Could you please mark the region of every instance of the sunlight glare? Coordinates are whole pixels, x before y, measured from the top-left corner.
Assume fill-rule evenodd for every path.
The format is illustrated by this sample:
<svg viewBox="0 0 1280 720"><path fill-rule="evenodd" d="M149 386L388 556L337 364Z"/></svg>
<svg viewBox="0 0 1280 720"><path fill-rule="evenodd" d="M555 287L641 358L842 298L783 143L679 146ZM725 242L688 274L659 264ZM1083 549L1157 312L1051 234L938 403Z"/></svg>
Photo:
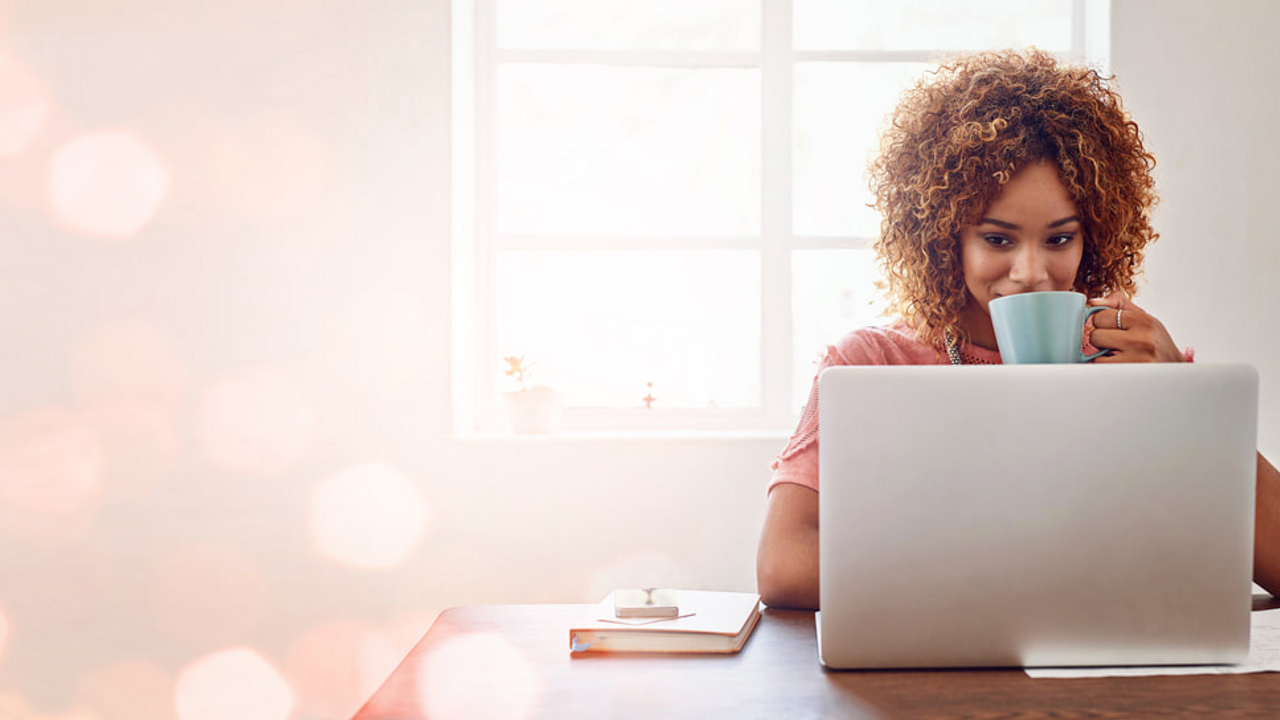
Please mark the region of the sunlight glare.
<svg viewBox="0 0 1280 720"><path fill-rule="evenodd" d="M320 553L333 561L356 568L373 569L388 569L398 566L415 550L425 529L427 516L424 498L416 485L394 468L386 464L371 462L350 467L322 481L313 491L310 518L312 539Z"/></svg>
<svg viewBox="0 0 1280 720"><path fill-rule="evenodd" d="M295 704L293 691L278 670L257 651L242 647L224 650L210 654L192 663L179 673L175 690L177 720L288 720Z"/></svg>
<svg viewBox="0 0 1280 720"><path fill-rule="evenodd" d="M499 233L588 235L749 236L760 233L760 72L745 68L695 68L514 63L498 65L494 82L496 151L502 160L497 169L495 222Z"/></svg>
<svg viewBox="0 0 1280 720"><path fill-rule="evenodd" d="M243 369L216 382L204 392L198 412L199 434L202 447L209 458L220 466L233 471L258 476L276 475L288 469L303 455L312 435L314 419L310 404L301 389L285 375L271 368L252 367Z"/></svg>
<svg viewBox="0 0 1280 720"><path fill-rule="evenodd" d="M497 258L497 340L502 353L536 358L535 378L559 389L567 406L643 408L650 381L659 408L751 408L760 403L759 342L759 318L742 309L760 306L760 254L754 251L502 251Z"/></svg>
<svg viewBox="0 0 1280 720"><path fill-rule="evenodd" d="M65 513L84 507L100 490L103 459L102 449L95 433L77 413L65 408L51 405L33 408L8 418L0 419L0 502L21 509L55 513Z"/></svg>
<svg viewBox="0 0 1280 720"><path fill-rule="evenodd" d="M424 661L418 680L418 696L426 717L516 720L530 716L541 692L540 681L534 666L519 649L500 635L493 633L473 633L453 637L435 648Z"/></svg>
<svg viewBox="0 0 1280 720"><path fill-rule="evenodd" d="M535 3L524 0L497 0L494 14L496 42L502 48L644 50L756 50L760 43L761 3L757 0L599 0L541 0Z"/></svg>
<svg viewBox="0 0 1280 720"><path fill-rule="evenodd" d="M155 150L130 130L115 129L94 132L75 139L54 153L50 161L47 182L47 190L51 207L58 221L71 230L97 239L121 239L133 237L154 218L168 192L170 183L169 171Z"/></svg>
<svg viewBox="0 0 1280 720"><path fill-rule="evenodd" d="M9 158L26 150L47 124L52 111L52 103L48 89L13 57L0 54L0 158Z"/></svg>

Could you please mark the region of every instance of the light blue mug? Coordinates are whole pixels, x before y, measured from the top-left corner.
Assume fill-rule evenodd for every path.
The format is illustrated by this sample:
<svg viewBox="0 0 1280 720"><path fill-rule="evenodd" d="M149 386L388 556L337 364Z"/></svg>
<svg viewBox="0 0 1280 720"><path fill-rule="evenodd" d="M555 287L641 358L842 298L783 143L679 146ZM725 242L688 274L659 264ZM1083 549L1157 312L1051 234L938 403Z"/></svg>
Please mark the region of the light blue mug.
<svg viewBox="0 0 1280 720"><path fill-rule="evenodd" d="M1024 293L999 297L989 302L989 311L993 322L998 348L1004 364L1085 363L1110 352L1105 350L1086 355L1082 349L1083 330L1088 317L1106 307L1087 307L1084 294L1066 291Z"/></svg>

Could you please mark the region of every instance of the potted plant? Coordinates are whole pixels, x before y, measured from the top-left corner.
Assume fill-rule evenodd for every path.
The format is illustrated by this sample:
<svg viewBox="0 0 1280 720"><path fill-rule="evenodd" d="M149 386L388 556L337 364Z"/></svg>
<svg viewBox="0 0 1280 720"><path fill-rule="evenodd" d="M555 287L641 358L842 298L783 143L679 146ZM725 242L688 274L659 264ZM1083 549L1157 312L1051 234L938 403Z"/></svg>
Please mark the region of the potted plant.
<svg viewBox="0 0 1280 720"><path fill-rule="evenodd" d="M548 385L532 385L531 372L534 362L529 362L522 356L504 356L507 367L505 375L514 379L519 386L519 390L505 391L503 395L511 431L518 434L553 433L559 428L562 407L559 393Z"/></svg>

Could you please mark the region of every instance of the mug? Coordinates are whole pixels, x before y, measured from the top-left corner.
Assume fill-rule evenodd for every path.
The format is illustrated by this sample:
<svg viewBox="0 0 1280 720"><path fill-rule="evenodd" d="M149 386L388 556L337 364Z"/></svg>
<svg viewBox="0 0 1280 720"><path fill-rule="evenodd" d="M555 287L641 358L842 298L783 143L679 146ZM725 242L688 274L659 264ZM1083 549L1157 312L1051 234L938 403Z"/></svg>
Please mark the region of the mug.
<svg viewBox="0 0 1280 720"><path fill-rule="evenodd" d="M1110 352L1105 350L1086 355L1082 350L1084 325L1089 316L1107 307L1086 307L1086 298L1082 293L1066 291L1024 293L999 297L989 302L989 311L994 327L998 348L1004 364L1085 363Z"/></svg>

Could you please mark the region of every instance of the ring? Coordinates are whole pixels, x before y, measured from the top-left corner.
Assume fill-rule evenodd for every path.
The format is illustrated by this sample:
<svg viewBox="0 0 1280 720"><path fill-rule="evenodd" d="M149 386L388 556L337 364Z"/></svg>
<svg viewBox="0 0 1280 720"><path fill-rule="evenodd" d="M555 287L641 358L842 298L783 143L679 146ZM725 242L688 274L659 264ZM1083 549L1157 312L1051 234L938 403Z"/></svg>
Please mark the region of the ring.
<svg viewBox="0 0 1280 720"><path fill-rule="evenodd" d="M1116 318L1116 329L1120 330L1124 330L1122 323L1122 316L1123 310L1118 308Z"/></svg>

